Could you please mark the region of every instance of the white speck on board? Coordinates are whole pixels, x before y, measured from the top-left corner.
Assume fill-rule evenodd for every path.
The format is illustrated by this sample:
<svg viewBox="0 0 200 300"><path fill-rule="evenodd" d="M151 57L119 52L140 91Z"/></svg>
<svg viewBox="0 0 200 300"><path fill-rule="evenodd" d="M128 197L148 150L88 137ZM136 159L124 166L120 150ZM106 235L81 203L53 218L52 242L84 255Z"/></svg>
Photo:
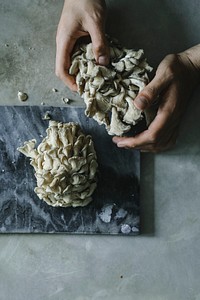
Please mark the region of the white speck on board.
<svg viewBox="0 0 200 300"><path fill-rule="evenodd" d="M102 207L101 212L99 215L100 218L103 222L108 223L111 221L111 217L112 213L113 205L106 205Z"/></svg>
<svg viewBox="0 0 200 300"><path fill-rule="evenodd" d="M127 224L123 224L121 227L121 232L125 234L129 234L131 231L131 227Z"/></svg>

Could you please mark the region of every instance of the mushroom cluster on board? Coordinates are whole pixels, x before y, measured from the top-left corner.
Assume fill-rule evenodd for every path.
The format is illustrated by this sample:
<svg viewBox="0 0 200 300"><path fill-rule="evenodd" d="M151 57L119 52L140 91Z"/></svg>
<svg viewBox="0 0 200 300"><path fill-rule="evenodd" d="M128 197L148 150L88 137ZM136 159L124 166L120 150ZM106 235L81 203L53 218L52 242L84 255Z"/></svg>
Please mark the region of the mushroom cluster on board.
<svg viewBox="0 0 200 300"><path fill-rule="evenodd" d="M52 206L59 206L63 207L72 206L84 206L92 201L92 195L97 185L97 167L98 167L96 154L91 136L83 134L79 125L73 122L67 123L63 123L54 121L50 121L49 126L46 131L47 135L38 146L36 150L36 140L32 140L25 142L23 146L17 149L26 156L31 158L31 164L34 168L37 181L37 186L34 190L40 199L43 199L48 204Z"/></svg>
<svg viewBox="0 0 200 300"><path fill-rule="evenodd" d="M102 66L97 64L92 50L92 43L78 45L72 56L72 62L68 73L76 77L76 83L78 88L78 92L83 98L86 105L85 115L89 117L93 117L100 125L104 124L108 133L108 134L120 136L129 131L132 125L134 125L143 118L143 113L135 107L133 101L139 92L145 87L148 82L148 74L152 69L148 64L144 55L144 51L141 49L137 51L121 47L116 40L108 39L110 50L110 64L107 66Z"/></svg>

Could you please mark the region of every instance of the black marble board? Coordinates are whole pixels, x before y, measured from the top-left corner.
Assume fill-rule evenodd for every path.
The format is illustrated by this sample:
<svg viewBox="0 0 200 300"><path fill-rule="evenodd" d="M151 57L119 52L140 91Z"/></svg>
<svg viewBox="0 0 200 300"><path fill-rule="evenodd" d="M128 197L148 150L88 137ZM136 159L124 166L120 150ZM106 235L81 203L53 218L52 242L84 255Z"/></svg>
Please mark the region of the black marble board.
<svg viewBox="0 0 200 300"><path fill-rule="evenodd" d="M91 234L110 234L137 235L139 232L139 189L140 167L140 155L139 151L119 148L112 142L112 137L108 135L103 125L99 126L95 120L85 117L84 108L66 107L60 108L56 107L20 106L0 106L0 233L56 233ZM36 184L36 180L34 176L34 169L30 164L30 160L15 149L20 146L26 141L35 138L39 144L46 134L45 130L48 126L48 121L43 119L44 114L48 111L53 120L65 122L73 121L77 122L81 125L83 132L92 136L97 154L99 167L98 186L93 196L93 200L87 207L67 208L56 208L48 205L37 197L33 190ZM136 126L134 130L134 134L139 130Z"/></svg>

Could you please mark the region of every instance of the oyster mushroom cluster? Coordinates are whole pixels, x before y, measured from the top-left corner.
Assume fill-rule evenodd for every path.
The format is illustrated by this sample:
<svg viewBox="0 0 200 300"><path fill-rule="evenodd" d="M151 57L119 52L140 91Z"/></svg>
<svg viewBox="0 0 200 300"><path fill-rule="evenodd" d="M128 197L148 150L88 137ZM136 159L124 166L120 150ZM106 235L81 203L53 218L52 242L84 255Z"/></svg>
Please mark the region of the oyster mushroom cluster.
<svg viewBox="0 0 200 300"><path fill-rule="evenodd" d="M148 74L152 69L148 64L144 55L144 51L141 49L137 51L121 47L116 40L109 39L110 53L110 63L108 67L97 65L95 59L92 49L92 44L82 44L78 46L72 56L72 62L69 71L70 74L75 76L79 94L83 97L86 107L85 114L89 117L93 117L100 125L104 124L109 135L116 135L120 136L129 131L132 125L134 125L143 118L143 113L135 107L133 101L139 92L145 87L148 82Z"/></svg>
<svg viewBox="0 0 200 300"><path fill-rule="evenodd" d="M98 167L96 154L91 136L83 134L79 125L75 123L62 123L54 121L50 121L49 126L46 131L47 135L38 146L35 150L36 140L32 140L25 142L23 146L17 149L26 156L32 158L30 163L34 168L37 181L37 186L34 190L40 199L42 199L48 204L52 206L59 206L63 207L72 206L84 206L93 200L91 196L97 185L97 167Z"/></svg>

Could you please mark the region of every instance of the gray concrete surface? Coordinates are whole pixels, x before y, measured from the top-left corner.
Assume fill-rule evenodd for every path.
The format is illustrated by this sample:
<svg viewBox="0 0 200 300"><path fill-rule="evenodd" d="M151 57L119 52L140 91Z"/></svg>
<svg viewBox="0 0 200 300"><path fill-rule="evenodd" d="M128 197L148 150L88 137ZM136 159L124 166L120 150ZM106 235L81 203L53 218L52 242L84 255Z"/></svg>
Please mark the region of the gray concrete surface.
<svg viewBox="0 0 200 300"><path fill-rule="evenodd" d="M67 299L82 300L119 300L200 300L200 214L200 132L199 127L200 99L200 89L193 96L181 126L181 132L175 149L158 155L143 154L142 158L141 183L141 202L142 236L136 237L41 235L0 235L0 300L44 300L48 299L59 300ZM0 50L1 56L0 77L1 81L0 104L20 104L16 96L18 90L22 89L28 92L29 96L28 104L40 104L42 101L51 105L60 105L60 96L66 95L74 100L73 105L81 105L80 98L71 93L54 75L55 39L55 32L62 6L62 1L32 0L0 0L0 7ZM182 50L199 42L200 22L200 0L163 0L119 1L108 1L109 6L107 30L125 44L131 47L143 47L151 64L155 67L165 54ZM55 94L50 90L54 87L60 91Z"/></svg>

